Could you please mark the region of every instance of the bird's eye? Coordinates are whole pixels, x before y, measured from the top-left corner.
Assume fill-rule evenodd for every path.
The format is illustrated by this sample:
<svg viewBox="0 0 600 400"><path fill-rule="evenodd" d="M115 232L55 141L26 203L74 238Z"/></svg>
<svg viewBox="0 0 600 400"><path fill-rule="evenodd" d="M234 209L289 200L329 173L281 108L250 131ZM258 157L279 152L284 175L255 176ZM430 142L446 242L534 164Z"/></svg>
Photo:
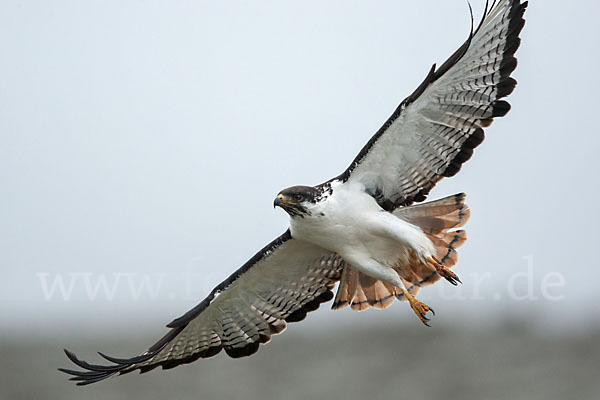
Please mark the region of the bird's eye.
<svg viewBox="0 0 600 400"><path fill-rule="evenodd" d="M298 194L295 194L293 197L294 201L297 201L298 202L302 200L303 199L302 195Z"/></svg>

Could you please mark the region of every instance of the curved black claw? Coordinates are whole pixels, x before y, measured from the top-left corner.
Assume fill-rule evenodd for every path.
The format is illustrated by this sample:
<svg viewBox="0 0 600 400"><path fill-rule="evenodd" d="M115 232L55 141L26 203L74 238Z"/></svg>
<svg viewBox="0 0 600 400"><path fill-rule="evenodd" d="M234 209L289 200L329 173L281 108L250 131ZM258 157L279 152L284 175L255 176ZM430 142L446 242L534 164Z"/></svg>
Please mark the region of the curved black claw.
<svg viewBox="0 0 600 400"><path fill-rule="evenodd" d="M462 282L457 275L448 268L439 262L433 257L429 257L427 261L430 265L434 267L439 275L444 278L448 281L455 286Z"/></svg>
<svg viewBox="0 0 600 400"><path fill-rule="evenodd" d="M447 281L449 281L452 285L457 286L458 284L458 280L451 277L445 277Z"/></svg>
<svg viewBox="0 0 600 400"><path fill-rule="evenodd" d="M427 317L427 312L431 312L433 316L435 315L435 311L430 307L416 300L414 300L414 304L410 305L415 313L419 318L423 324L429 327L431 326L429 324L430 318Z"/></svg>
<svg viewBox="0 0 600 400"><path fill-rule="evenodd" d="M462 282L458 276L453 272L446 268L439 270L438 272L440 275L453 285L456 286L460 283L462 284Z"/></svg>

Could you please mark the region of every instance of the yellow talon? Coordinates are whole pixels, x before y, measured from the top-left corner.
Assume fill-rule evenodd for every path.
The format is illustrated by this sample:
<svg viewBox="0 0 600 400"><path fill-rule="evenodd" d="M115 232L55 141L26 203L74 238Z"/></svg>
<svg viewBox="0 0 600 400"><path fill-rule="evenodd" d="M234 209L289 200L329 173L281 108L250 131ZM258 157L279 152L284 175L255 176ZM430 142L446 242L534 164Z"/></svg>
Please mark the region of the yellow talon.
<svg viewBox="0 0 600 400"><path fill-rule="evenodd" d="M439 263L436 259L431 256L427 258L428 263L435 268L439 275L443 277L451 283L456 286L458 283L462 283L458 276L448 268Z"/></svg>
<svg viewBox="0 0 600 400"><path fill-rule="evenodd" d="M407 291L408 290L402 289L403 293L407 300L408 300L411 307L415 313L419 318L424 325L431 326L427 323L430 319L426 317L426 313L431 311L434 316L435 314L433 309L418 300Z"/></svg>

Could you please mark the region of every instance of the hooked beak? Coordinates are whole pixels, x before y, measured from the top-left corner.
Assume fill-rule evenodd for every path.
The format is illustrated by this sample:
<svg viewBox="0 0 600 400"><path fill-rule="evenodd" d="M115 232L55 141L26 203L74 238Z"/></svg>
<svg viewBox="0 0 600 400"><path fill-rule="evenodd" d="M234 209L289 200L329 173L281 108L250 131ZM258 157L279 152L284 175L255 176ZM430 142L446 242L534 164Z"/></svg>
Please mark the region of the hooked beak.
<svg viewBox="0 0 600 400"><path fill-rule="evenodd" d="M279 194L274 201L274 208L278 207L276 206L283 207L284 203L283 199L283 195L281 194Z"/></svg>
<svg viewBox="0 0 600 400"><path fill-rule="evenodd" d="M285 208L285 206L297 206L297 203L291 202L287 200L283 194L279 194L274 201L274 208L278 206L282 208Z"/></svg>

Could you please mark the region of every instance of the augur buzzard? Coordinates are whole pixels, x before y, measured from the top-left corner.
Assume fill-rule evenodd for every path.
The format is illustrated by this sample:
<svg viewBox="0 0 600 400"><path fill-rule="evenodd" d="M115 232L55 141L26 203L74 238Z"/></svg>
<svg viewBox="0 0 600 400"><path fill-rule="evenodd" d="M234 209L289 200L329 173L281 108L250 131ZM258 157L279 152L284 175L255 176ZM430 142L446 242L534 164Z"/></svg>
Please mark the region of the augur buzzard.
<svg viewBox="0 0 600 400"><path fill-rule="evenodd" d="M510 76L517 64L514 54L520 43L519 35L524 25L523 15L528 3L518 0L498 0L485 10L482 20L476 29L472 29L467 41L438 68L434 65L418 88L403 101L342 174L316 187L294 186L281 191L273 203L290 215L290 228L270 243L217 287L198 305L167 325L169 332L140 356L123 359L102 355L111 365L94 365L78 359L73 353L65 350L68 358L84 370L59 369L80 385L90 384L112 376L138 370L145 372L161 366L165 369L215 355L223 349L231 358L251 355L274 334L281 333L289 322L299 321L321 304L332 299L334 286L339 281L333 309L348 305L355 310L387 307L396 299L408 302L421 321L427 324L427 313L434 310L414 298L420 288L444 278L454 285L460 280L450 269L457 261L456 248L466 241L465 231L459 229L470 217L463 193L435 201L413 205L424 200L431 189L441 178L455 175L484 138L484 128L509 111L510 105L502 99L513 91L517 82Z"/></svg>

